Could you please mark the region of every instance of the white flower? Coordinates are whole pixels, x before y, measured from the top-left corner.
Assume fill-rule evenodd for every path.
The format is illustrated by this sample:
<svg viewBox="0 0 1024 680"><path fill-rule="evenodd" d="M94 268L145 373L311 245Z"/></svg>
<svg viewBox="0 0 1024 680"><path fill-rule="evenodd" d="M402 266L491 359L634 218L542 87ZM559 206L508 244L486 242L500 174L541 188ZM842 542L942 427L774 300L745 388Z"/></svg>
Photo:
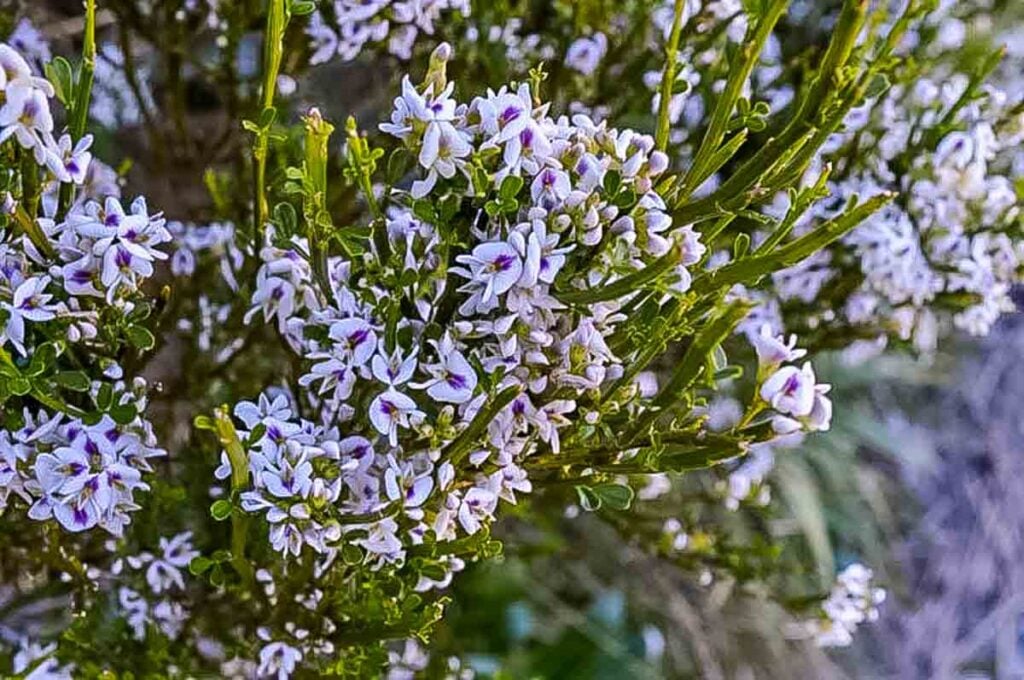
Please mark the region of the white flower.
<svg viewBox="0 0 1024 680"><path fill-rule="evenodd" d="M390 389L374 399L370 406L369 414L371 422L377 431L387 436L391 446L398 446L398 427L407 428L420 422L425 418L425 414L417 409L416 404L411 398L392 389Z"/></svg>
<svg viewBox="0 0 1024 680"><path fill-rule="evenodd" d="M57 306L49 303L53 296L44 291L51 281L49 276L28 278L18 286L14 293L12 303L2 303L2 308L8 312L7 324L4 332L6 336L15 346L20 354L25 355L26 351L24 346L25 332L25 321L40 322L55 319Z"/></svg>
<svg viewBox="0 0 1024 680"><path fill-rule="evenodd" d="M750 338L758 356L759 364L762 369L772 369L784 363L796 361L807 354L806 350L796 348L797 340L796 335L790 335L788 341L782 336L773 336L770 325L763 323L758 334Z"/></svg>
<svg viewBox="0 0 1024 680"><path fill-rule="evenodd" d="M425 179L414 182L411 191L413 198L420 199L427 195L434 188L439 176L448 179L453 178L462 165L461 160L472 152L472 147L460 131L447 121L432 121L427 125L418 159L421 166L429 171Z"/></svg>
<svg viewBox="0 0 1024 680"><path fill-rule="evenodd" d="M50 135L53 130L53 122L48 103L46 93L27 80L20 79L8 84L5 92L6 100L0 110L0 143L13 136L23 148L34 150L37 163L45 162L45 149L44 136Z"/></svg>
<svg viewBox="0 0 1024 680"><path fill-rule="evenodd" d="M508 242L497 241L480 244L474 248L471 255L460 255L456 258L457 262L467 265L470 269L453 268L453 272L470 279L470 284L483 289L480 293L481 301L486 304L495 297L508 291L518 282L523 271L523 263L515 247Z"/></svg>
<svg viewBox="0 0 1024 680"><path fill-rule="evenodd" d="M498 498L494 492L484 488L474 487L465 494L458 511L458 521L468 534L475 534L481 527L481 521L492 518L497 506Z"/></svg>
<svg viewBox="0 0 1024 680"><path fill-rule="evenodd" d="M566 172L552 168L545 168L535 177L531 185L531 195L534 202L538 205L549 211L559 207L568 196L572 188L569 176Z"/></svg>
<svg viewBox="0 0 1024 680"><path fill-rule="evenodd" d="M302 651L283 642L271 642L262 648L260 652L260 663L256 673L262 677L275 677L279 680L288 680L295 670L298 663L303 657Z"/></svg>
<svg viewBox="0 0 1024 680"><path fill-rule="evenodd" d="M333 349L336 355L353 366L361 366L370 360L376 350L377 340L376 334L368 322L360 318L349 318L337 321L332 324L330 330L330 337L335 343Z"/></svg>
<svg viewBox="0 0 1024 680"><path fill-rule="evenodd" d="M93 141L92 135L86 135L72 146L72 140L69 134L63 134L55 144L47 148L46 162L48 167L55 177L61 182L81 185L85 183L92 155L89 150Z"/></svg>
<svg viewBox="0 0 1024 680"><path fill-rule="evenodd" d="M451 336L446 334L440 342L433 342L439 359L437 364L426 364L422 367L433 377L430 381L412 386L420 389L426 388L428 395L439 402L459 404L467 402L471 399L478 381L476 372L461 352L457 350Z"/></svg>
<svg viewBox="0 0 1024 680"><path fill-rule="evenodd" d="M815 377L810 363L806 363L799 369L793 366L785 366L779 369L764 381L760 390L761 397L780 413L802 417L809 416L814 405L815 385Z"/></svg>
<svg viewBox="0 0 1024 680"><path fill-rule="evenodd" d="M165 537L160 537L160 545L161 555L153 560L146 569L146 581L154 593L159 594L174 587L184 591L185 586L181 569L186 568L193 558L200 554L192 548L191 540L192 532L183 532L169 539Z"/></svg>

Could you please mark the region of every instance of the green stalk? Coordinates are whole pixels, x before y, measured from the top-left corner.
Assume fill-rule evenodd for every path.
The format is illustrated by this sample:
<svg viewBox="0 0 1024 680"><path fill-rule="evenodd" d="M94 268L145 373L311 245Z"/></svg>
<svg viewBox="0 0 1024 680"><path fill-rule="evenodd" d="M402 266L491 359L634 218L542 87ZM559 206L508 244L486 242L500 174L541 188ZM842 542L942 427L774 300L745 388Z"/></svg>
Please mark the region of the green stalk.
<svg viewBox="0 0 1024 680"><path fill-rule="evenodd" d="M501 411L521 393L522 389L516 385L505 389L499 393L480 409L474 418L466 428L441 451L441 459L450 462L457 467L466 455L470 453L473 447L486 430L487 427Z"/></svg>
<svg viewBox="0 0 1024 680"><path fill-rule="evenodd" d="M750 311L750 305L744 301L735 301L708 320L702 329L695 337L669 380L655 397L652 403L653 408L637 418L624 441L629 442L645 434L646 430L664 413L678 402L700 375L706 364L708 356L727 338Z"/></svg>
<svg viewBox="0 0 1024 680"><path fill-rule="evenodd" d="M85 22L83 40L83 52L76 92L73 99L73 109L70 124L70 133L73 146L84 136L87 124L95 69L96 53L95 28L96 24L96 0L85 0ZM57 217L58 221L62 219L71 203L74 188L72 184L66 183L60 187Z"/></svg>
<svg viewBox="0 0 1024 680"><path fill-rule="evenodd" d="M736 283L748 281L796 264L836 241L894 198L895 194L890 191L878 194L827 222L808 234L768 254L755 256L733 262L707 273L694 281L692 290L699 295L730 287Z"/></svg>
<svg viewBox="0 0 1024 680"><path fill-rule="evenodd" d="M686 0L675 0L673 22L665 54L666 60L662 76L656 137L656 144L658 149L664 151L667 147L670 131L669 109L675 81L679 45L681 34L683 14L686 6Z"/></svg>
<svg viewBox="0 0 1024 680"><path fill-rule="evenodd" d="M719 150L727 132L732 115L743 88L756 64L773 29L787 8L789 0L775 0L755 25L750 27L739 57L733 60L725 88L717 99L706 134L685 178L681 190L681 198L687 197L715 170L706 167Z"/></svg>
<svg viewBox="0 0 1024 680"><path fill-rule="evenodd" d="M869 0L846 0L817 76L801 102L791 122L775 137L771 139L712 194L699 200L688 202L684 197L677 202L673 216L677 224L691 223L704 214L715 211L718 205L728 205L757 182L766 168L775 166L778 159L791 150L796 143L807 135L813 135L817 125L817 120L827 101L829 93L842 79L842 70L848 62L866 18Z"/></svg>
<svg viewBox="0 0 1024 680"><path fill-rule="evenodd" d="M263 240L263 232L269 212L269 207L266 190L266 166L269 149L270 128L273 122L276 85L283 53L283 42L289 16L284 0L268 0L267 22L264 37L263 64L264 79L262 86L260 121L253 150L253 156L255 168L254 179L254 218L253 241L254 249L258 250Z"/></svg>
<svg viewBox="0 0 1024 680"><path fill-rule="evenodd" d="M331 221L327 207L327 172L329 139L335 127L323 119L318 109L313 108L304 119L305 127L305 168L306 176L310 184L305 202L305 216L310 247L311 265L325 295L329 298L331 294L327 269L327 234L323 233L325 228L330 227Z"/></svg>
<svg viewBox="0 0 1024 680"><path fill-rule="evenodd" d="M248 458L226 407L215 409L214 420L214 427L220 443L228 456L231 468L231 478L232 496L237 495L249 487L249 473ZM246 584L251 584L253 579L253 569L245 557L249 518L236 507L232 512L232 538L231 543L232 565Z"/></svg>
<svg viewBox="0 0 1024 680"><path fill-rule="evenodd" d="M590 304L602 301L616 299L634 292L638 292L647 284L656 280L679 265L681 257L680 246L676 244L664 255L643 269L634 272L607 285L586 290L570 291L558 294L558 298L563 302L570 304Z"/></svg>

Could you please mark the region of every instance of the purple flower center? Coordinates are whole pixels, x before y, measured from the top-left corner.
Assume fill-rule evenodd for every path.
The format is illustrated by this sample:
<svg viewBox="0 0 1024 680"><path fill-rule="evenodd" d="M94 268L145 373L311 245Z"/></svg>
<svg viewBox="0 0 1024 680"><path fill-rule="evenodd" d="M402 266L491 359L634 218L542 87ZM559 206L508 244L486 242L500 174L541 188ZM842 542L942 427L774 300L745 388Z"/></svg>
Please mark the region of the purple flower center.
<svg viewBox="0 0 1024 680"><path fill-rule="evenodd" d="M366 340L369 334L369 329L360 329L349 335L348 340L351 347L355 348Z"/></svg>
<svg viewBox="0 0 1024 680"><path fill-rule="evenodd" d="M467 381L464 376L453 373L448 373L446 377L446 381L448 385L455 389L464 389L467 385Z"/></svg>
<svg viewBox="0 0 1024 680"><path fill-rule="evenodd" d="M496 271L507 271L511 266L514 260L512 256L508 254L501 254L492 261L492 268Z"/></svg>
<svg viewBox="0 0 1024 680"><path fill-rule="evenodd" d="M86 525L88 521L88 515L85 510L81 507L76 507L73 512L73 520L75 524L80 525Z"/></svg>
<svg viewBox="0 0 1024 680"><path fill-rule="evenodd" d="M115 260L118 266L122 268L125 268L130 266L132 260L132 256L127 250L119 248L116 254Z"/></svg>
<svg viewBox="0 0 1024 680"><path fill-rule="evenodd" d="M522 109L515 106L509 106L500 114L499 119L502 125L506 125L517 119L522 113Z"/></svg>

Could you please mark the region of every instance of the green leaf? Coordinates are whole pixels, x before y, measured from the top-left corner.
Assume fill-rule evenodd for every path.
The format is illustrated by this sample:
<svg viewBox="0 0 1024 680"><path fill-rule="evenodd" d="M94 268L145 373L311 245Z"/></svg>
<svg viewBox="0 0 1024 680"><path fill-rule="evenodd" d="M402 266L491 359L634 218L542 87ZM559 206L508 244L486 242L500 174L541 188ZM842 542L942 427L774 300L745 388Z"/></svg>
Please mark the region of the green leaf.
<svg viewBox="0 0 1024 680"><path fill-rule="evenodd" d="M58 348L53 342L46 342L38 347L34 352L28 367L25 371L25 375L35 377L43 374L49 370L54 364L58 355Z"/></svg>
<svg viewBox="0 0 1024 680"><path fill-rule="evenodd" d="M437 563L427 563L420 565L418 571L424 576L435 581L442 581L447 577L447 572L443 566Z"/></svg>
<svg viewBox="0 0 1024 680"><path fill-rule="evenodd" d="M109 416L117 423L123 425L128 425L137 417L137 408L132 404L118 404L109 409Z"/></svg>
<svg viewBox="0 0 1024 680"><path fill-rule="evenodd" d="M52 61L45 65L44 70L46 77L53 86L57 98L64 106L70 108L73 103L72 100L74 96L73 71L71 64L64 57L58 56Z"/></svg>
<svg viewBox="0 0 1024 680"><path fill-rule="evenodd" d="M736 236L733 245L733 260L739 260L746 256L749 251L751 240L749 235L745 233L741 233Z"/></svg>
<svg viewBox="0 0 1024 680"><path fill-rule="evenodd" d="M311 14L316 8L316 3L310 0L293 0L290 9L290 13L294 16L303 16Z"/></svg>
<svg viewBox="0 0 1024 680"><path fill-rule="evenodd" d="M270 128L275 122L277 115L277 111L275 107L267 107L262 110L257 123L257 127L264 130Z"/></svg>
<svg viewBox="0 0 1024 680"><path fill-rule="evenodd" d="M210 513L213 518L218 521L223 521L230 517L233 510L233 506L229 501L222 499L213 502L210 508Z"/></svg>
<svg viewBox="0 0 1024 680"><path fill-rule="evenodd" d="M633 501L635 495L633 489L629 486L617 484L602 484L592 488L592 491L600 500L601 505L616 510L625 510L629 509Z"/></svg>
<svg viewBox="0 0 1024 680"><path fill-rule="evenodd" d="M208 570L215 564L214 561L206 557L200 555L192 559L189 564L189 569L190 573L196 576L200 576Z"/></svg>
<svg viewBox="0 0 1024 680"><path fill-rule="evenodd" d="M602 500L592 488L584 485L578 485L574 487L578 497L579 503L582 509L589 512L593 512L599 510L602 505Z"/></svg>
<svg viewBox="0 0 1024 680"><path fill-rule="evenodd" d="M198 415L193 419L193 424L196 429L202 430L215 431L215 425L213 419L205 415Z"/></svg>
<svg viewBox="0 0 1024 680"><path fill-rule="evenodd" d="M870 99L881 95L890 88L891 84L887 76L882 73L876 73L865 90L864 97Z"/></svg>
<svg viewBox="0 0 1024 680"><path fill-rule="evenodd" d="M342 559L346 565L356 565L361 564L364 558L363 551L357 546L350 543L344 545L341 552Z"/></svg>
<svg viewBox="0 0 1024 680"><path fill-rule="evenodd" d="M54 378L57 384L72 391L81 392L85 392L89 390L91 382L87 374L82 371L64 371L56 374Z"/></svg>
<svg viewBox="0 0 1024 680"><path fill-rule="evenodd" d="M31 383L26 379L21 377L11 378L8 384L11 393L16 396L23 396L27 394L31 391Z"/></svg>
<svg viewBox="0 0 1024 680"><path fill-rule="evenodd" d="M282 235L289 236L297 233L298 219L297 212L292 204L286 202L282 202L275 205L273 212L274 222L280 227Z"/></svg>
<svg viewBox="0 0 1024 680"><path fill-rule="evenodd" d="M524 184L524 180L518 176L510 175L503 180L499 192L500 197L505 201L510 201L516 198Z"/></svg>
<svg viewBox="0 0 1024 680"><path fill-rule="evenodd" d="M427 200L418 200L413 203L412 209L415 216L422 221L432 224L437 224L437 214L431 202Z"/></svg>
<svg viewBox="0 0 1024 680"><path fill-rule="evenodd" d="M155 346L155 339L152 333L144 327L136 325L130 325L125 330L125 334L130 344L142 351L147 351L151 349Z"/></svg>

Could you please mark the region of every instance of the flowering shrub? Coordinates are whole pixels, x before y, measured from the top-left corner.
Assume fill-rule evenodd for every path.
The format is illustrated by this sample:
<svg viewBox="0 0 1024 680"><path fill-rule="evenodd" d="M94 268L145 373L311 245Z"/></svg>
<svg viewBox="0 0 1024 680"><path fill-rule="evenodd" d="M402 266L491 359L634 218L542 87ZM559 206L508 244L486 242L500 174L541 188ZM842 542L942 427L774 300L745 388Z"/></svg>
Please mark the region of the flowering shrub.
<svg viewBox="0 0 1024 680"><path fill-rule="evenodd" d="M603 2L557 7L552 27L531 38L508 6L478 10L468 2L268 2L260 73L225 84L229 110L251 103L249 158L234 158L239 176L213 168L204 176L215 220L167 222L140 197L125 207L110 171L93 159L85 124L151 126L156 101L127 41L96 48L94 3L89 0L82 65L48 60L43 79L11 46L0 46L4 250L0 394L5 400L0 499L20 539L4 551L3 565L55 588L77 615L44 634L20 636L9 663L13 672L258 677L394 674L427 667L422 649L449 602L448 586L470 563L501 555L494 522L541 497L572 513L598 512L626 534L646 524L631 513L671 488L671 476L717 466L730 472L728 506L767 498L761 479L773 448L830 427L833 405L811 366L815 351L893 335L928 349L940 321L983 333L1003 310L1017 273L1015 165L998 156L1019 141L1019 105L992 90L979 100L984 75L931 88L906 65L907 50L928 50L929 6L914 2L898 13L845 1L815 67L795 78L774 35L788 10L786 1L630 3L610 15ZM291 126L286 44L304 31L314 39L313 63L383 49L405 61L430 48L428 61L404 75L386 120L366 134L349 118L340 143L319 108L309 109ZM762 580L772 569L771 551L745 553L662 514L654 534L635 533L645 549L691 568ZM849 567L803 633L841 645L882 599L866 567ZM252 8L188 2L171 23L202 25L225 55L237 48ZM432 38L448 20L473 44L519 34L503 64L494 67L486 45L453 46ZM163 395L148 395L144 353L160 349L147 370L162 375ZM123 16L160 16L156 7L116 3ZM66 106L67 132L55 133L52 97ZM635 97L606 86L630 73ZM146 281L158 275L170 283L156 295ZM549 73L535 57L561 55ZM462 72L503 76L480 83ZM446 672L467 674L455 658Z"/></svg>

